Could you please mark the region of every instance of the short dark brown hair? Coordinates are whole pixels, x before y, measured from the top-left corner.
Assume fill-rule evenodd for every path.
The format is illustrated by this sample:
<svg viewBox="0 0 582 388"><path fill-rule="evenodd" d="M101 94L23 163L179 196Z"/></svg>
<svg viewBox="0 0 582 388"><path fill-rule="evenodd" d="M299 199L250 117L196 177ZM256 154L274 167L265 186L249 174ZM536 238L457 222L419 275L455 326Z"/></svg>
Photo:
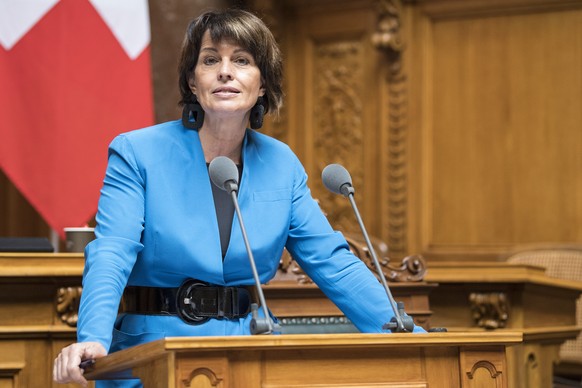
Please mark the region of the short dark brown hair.
<svg viewBox="0 0 582 388"><path fill-rule="evenodd" d="M213 42L217 43L225 39L231 39L252 55L260 71L262 79L262 86L265 90L263 101L266 111L271 111L277 114L283 102L282 80L283 74L281 52L272 33L260 18L250 12L239 9L207 11L191 22L190 22L183 42L179 67L179 85L181 96L180 105L193 102L193 96L188 82L194 71L199 57L203 35L208 31Z"/></svg>

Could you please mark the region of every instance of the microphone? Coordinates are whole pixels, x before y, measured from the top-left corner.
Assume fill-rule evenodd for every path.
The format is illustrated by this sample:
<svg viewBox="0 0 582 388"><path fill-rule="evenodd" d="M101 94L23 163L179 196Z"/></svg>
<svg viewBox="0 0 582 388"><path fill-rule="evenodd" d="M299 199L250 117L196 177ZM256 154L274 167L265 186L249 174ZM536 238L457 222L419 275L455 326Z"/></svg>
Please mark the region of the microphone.
<svg viewBox="0 0 582 388"><path fill-rule="evenodd" d="M239 174L238 169L233 161L227 157L223 156L219 156L212 160L209 166L209 174L212 181L217 187L228 192L231 196L240 225L255 283L259 298L264 314L264 318L258 317L258 307L256 303L251 303L252 318L250 325L250 330L252 334L269 334L274 332L275 330L280 331L279 325L274 323L271 318L269 313L251 248L243 221L237 197L238 187L238 180Z"/></svg>
<svg viewBox="0 0 582 388"><path fill-rule="evenodd" d="M349 199L371 255L382 284L385 290L394 313L394 317L381 328L390 330L393 332L412 332L414 327L413 319L405 313L403 301L396 303L391 293L371 242L368 235L354 199L355 188L353 188L351 176L347 170L342 166L338 164L330 164L323 169L322 174L322 179L325 187L333 193L340 194Z"/></svg>

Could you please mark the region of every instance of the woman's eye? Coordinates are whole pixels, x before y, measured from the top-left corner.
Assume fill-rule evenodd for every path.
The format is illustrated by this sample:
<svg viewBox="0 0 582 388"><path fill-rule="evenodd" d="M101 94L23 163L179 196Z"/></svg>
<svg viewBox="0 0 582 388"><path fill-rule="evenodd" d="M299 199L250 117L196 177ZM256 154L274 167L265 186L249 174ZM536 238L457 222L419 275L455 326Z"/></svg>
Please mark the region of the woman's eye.
<svg viewBox="0 0 582 388"><path fill-rule="evenodd" d="M235 59L235 63L239 64L240 65L247 65L251 62L246 58L242 57Z"/></svg>
<svg viewBox="0 0 582 388"><path fill-rule="evenodd" d="M212 57L205 57L202 62L206 65L212 65L218 62L218 60L216 58Z"/></svg>

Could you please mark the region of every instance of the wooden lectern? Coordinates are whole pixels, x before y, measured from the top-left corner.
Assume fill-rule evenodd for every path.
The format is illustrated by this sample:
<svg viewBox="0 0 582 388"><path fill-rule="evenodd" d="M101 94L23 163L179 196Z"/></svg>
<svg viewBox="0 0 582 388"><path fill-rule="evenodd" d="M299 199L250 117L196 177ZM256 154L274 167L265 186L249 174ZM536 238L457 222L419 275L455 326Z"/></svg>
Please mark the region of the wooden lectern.
<svg viewBox="0 0 582 388"><path fill-rule="evenodd" d="M521 343L523 334L517 332L487 333L372 334L332 334L278 335L222 337L176 337L163 339L124 350L98 360L86 374L87 379L140 378L145 388L194 387L249 388L349 387L353 388L390 387L414 388L431 387L488 387L503 388L508 387L506 347Z"/></svg>

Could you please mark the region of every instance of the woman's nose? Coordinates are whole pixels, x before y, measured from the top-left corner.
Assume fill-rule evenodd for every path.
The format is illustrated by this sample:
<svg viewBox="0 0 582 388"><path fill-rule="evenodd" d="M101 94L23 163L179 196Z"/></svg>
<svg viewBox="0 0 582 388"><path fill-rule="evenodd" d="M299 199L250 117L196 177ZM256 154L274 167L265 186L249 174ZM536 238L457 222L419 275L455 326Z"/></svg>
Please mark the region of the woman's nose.
<svg viewBox="0 0 582 388"><path fill-rule="evenodd" d="M218 76L219 80L229 80L233 79L232 68L232 63L227 60L222 61L222 62L220 67Z"/></svg>

